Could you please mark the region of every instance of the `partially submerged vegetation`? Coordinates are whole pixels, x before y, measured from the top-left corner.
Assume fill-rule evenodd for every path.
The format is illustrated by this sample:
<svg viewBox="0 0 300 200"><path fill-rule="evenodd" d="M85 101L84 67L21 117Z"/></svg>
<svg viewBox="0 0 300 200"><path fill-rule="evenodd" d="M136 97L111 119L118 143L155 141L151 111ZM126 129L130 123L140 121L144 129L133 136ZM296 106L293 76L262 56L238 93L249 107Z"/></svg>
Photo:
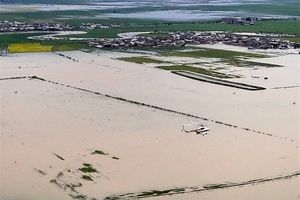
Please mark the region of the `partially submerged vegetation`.
<svg viewBox="0 0 300 200"><path fill-rule="evenodd" d="M261 67L269 68L276 67L284 67L281 65L267 63L257 62L248 60L234 59L228 59L222 62L224 62L225 63L232 66L239 67L250 67L248 68Z"/></svg>
<svg viewBox="0 0 300 200"><path fill-rule="evenodd" d="M165 56L187 57L198 58L212 58L229 59L239 57L244 57L263 58L267 56L261 54L249 53L234 51L217 49L203 48L197 49L193 49L186 51L174 50L168 51L164 51L160 52L160 55Z"/></svg>
<svg viewBox="0 0 300 200"><path fill-rule="evenodd" d="M193 73L186 71L172 71L172 73L185 77L195 80L200 81L216 84L225 86L237 88L247 90L255 91L260 90L264 90L265 88L263 87L252 85L236 82L228 81L229 80L224 80L217 78L218 79L211 77L205 76L198 74Z"/></svg>
<svg viewBox="0 0 300 200"><path fill-rule="evenodd" d="M91 176L87 175L82 175L81 179L82 178L84 180L89 181L93 181L93 178Z"/></svg>
<svg viewBox="0 0 300 200"><path fill-rule="evenodd" d="M108 155L110 154L103 152L105 151L98 150L93 151L91 154L94 155L96 154L101 155Z"/></svg>
<svg viewBox="0 0 300 200"><path fill-rule="evenodd" d="M84 173L98 173L97 169L95 169L92 165L88 163L84 163L83 165L84 166L78 169Z"/></svg>
<svg viewBox="0 0 300 200"><path fill-rule="evenodd" d="M87 199L87 195L79 194L70 194L68 195L74 199L82 200L86 200Z"/></svg>
<svg viewBox="0 0 300 200"><path fill-rule="evenodd" d="M121 60L129 62L133 62L139 64L154 63L159 64L164 63L168 63L168 62L152 58L148 57L123 57L118 59Z"/></svg>
<svg viewBox="0 0 300 200"><path fill-rule="evenodd" d="M95 150L90 154L93 155L100 155L107 156L110 154L108 153L107 153L101 150ZM121 158L115 156L111 156L111 159L118 160ZM85 164L83 165L89 166L89 164Z"/></svg>
<svg viewBox="0 0 300 200"><path fill-rule="evenodd" d="M61 160L66 160L64 158L56 153L52 153L54 156Z"/></svg>
<svg viewBox="0 0 300 200"><path fill-rule="evenodd" d="M39 174L44 176L47 175L47 171L46 173L45 171L35 168L32 169Z"/></svg>
<svg viewBox="0 0 300 200"><path fill-rule="evenodd" d="M90 48L84 43L80 42L75 42L71 41L73 42L67 41L69 42L59 42L54 45L53 46L52 51L72 51L77 50L86 49ZM43 43L46 44L48 43Z"/></svg>
<svg viewBox="0 0 300 200"><path fill-rule="evenodd" d="M270 68L271 67L283 67L280 65L271 64L267 63L264 63L248 60L250 58L264 58L269 57L263 54L252 53L233 51L217 49L213 49L192 47L181 47L179 48L164 48L156 49L156 53L160 54L156 58L142 56L128 57L119 58L120 60L142 64L148 63L157 64L161 64L156 68L172 71L187 71L195 73L209 76L217 78L239 78L239 75L227 74L223 72L219 72L218 70L228 68L229 66L253 68L260 67ZM198 59L193 62L189 63L185 63L172 61L172 57L181 58L184 60L184 58L193 58ZM208 62L200 62L199 59L211 59L215 59ZM224 64L225 66L219 67L220 64ZM159 56L162 58L164 59L159 59ZM162 64L168 64L166 65L160 65ZM168 57L170 57L168 62Z"/></svg>
<svg viewBox="0 0 300 200"><path fill-rule="evenodd" d="M226 74L203 68L198 67L194 67L187 65L172 65L170 66L159 66L156 68L172 71L187 71L192 72L209 76L219 78L237 78L240 76Z"/></svg>
<svg viewBox="0 0 300 200"><path fill-rule="evenodd" d="M181 194L185 194L199 192L205 192L213 190L218 190L222 189L238 187L242 187L251 185L255 185L270 182L275 182L280 180L284 180L294 178L298 178L296 177L300 176L300 172L299 171L289 174L276 176L269 178L263 178L237 182L230 182L214 184L209 184L201 186L179 187L167 189L157 190L151 190L133 193L128 193L109 196L103 199L106 200L129 199L136 199L147 198L163 196L169 196Z"/></svg>

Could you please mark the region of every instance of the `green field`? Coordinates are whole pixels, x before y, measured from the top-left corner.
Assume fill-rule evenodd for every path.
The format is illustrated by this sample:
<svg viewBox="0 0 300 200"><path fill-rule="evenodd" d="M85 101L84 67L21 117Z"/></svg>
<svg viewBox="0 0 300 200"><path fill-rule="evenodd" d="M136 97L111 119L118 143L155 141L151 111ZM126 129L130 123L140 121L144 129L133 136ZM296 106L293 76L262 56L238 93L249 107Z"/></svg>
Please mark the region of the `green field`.
<svg viewBox="0 0 300 200"><path fill-rule="evenodd" d="M233 51L217 49L216 49L200 48L202 49L198 49L186 51L175 50L163 51L160 52L160 55L165 56L187 57L200 58L214 58L227 59L231 59L239 57L245 57L262 58L266 57L266 56L259 54L252 53L248 53Z"/></svg>
<svg viewBox="0 0 300 200"><path fill-rule="evenodd" d="M3 44L19 43L26 42L32 42L32 40L27 39L27 37L32 36L44 35L46 34L38 33L8 33L6 34L1 34L0 37L0 45Z"/></svg>
<svg viewBox="0 0 300 200"><path fill-rule="evenodd" d="M290 34L300 36L300 20L278 20L276 21L262 21L258 22L254 25L248 26L228 24L216 23L210 22L194 23L190 22L180 23L161 23L150 25L131 25L122 27L107 29L97 29L89 31L86 35L74 35L71 37L91 37L112 38L117 37L117 33L130 32L157 32L186 31L218 31L241 32L272 33L285 34L283 33Z"/></svg>

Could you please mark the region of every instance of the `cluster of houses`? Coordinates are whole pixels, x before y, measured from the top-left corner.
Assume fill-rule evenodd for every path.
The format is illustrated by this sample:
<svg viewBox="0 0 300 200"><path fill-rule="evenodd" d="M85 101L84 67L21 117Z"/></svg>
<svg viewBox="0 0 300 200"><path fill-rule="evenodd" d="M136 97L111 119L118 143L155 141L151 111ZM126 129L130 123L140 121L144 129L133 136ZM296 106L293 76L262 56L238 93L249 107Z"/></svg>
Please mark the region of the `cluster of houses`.
<svg viewBox="0 0 300 200"><path fill-rule="evenodd" d="M105 29L119 27L119 25L112 24L110 25L105 25L97 23L83 23L78 27L81 29L88 30L101 29Z"/></svg>
<svg viewBox="0 0 300 200"><path fill-rule="evenodd" d="M61 23L34 23L13 21L0 21L0 32L19 32L40 31L64 31L77 29L86 30L101 29L105 29L119 27L117 24L105 25L97 23L83 23L79 26L73 26L69 24Z"/></svg>
<svg viewBox="0 0 300 200"><path fill-rule="evenodd" d="M267 36L250 36L234 34L218 32L202 32L198 33L194 32L170 32L166 38L165 34L163 37L158 36L144 35L139 35L128 38L102 39L90 41L88 42L89 46L98 48L102 49L109 48L117 48L140 47L140 48L147 47L156 48L160 47L183 46L190 44L213 44L221 42L225 44L231 45L248 47L250 49L293 49L300 48L300 43L290 42L286 40L280 40L280 39Z"/></svg>
<svg viewBox="0 0 300 200"><path fill-rule="evenodd" d="M228 24L245 25L253 25L258 21L268 21L273 20L271 21L280 20L289 20L291 19L296 20L296 18L286 17L259 17L261 18L255 17L226 17L228 18L223 18L219 20L216 20L216 22L221 23Z"/></svg>
<svg viewBox="0 0 300 200"><path fill-rule="evenodd" d="M230 24L248 25L254 25L256 21L260 20L256 17L232 17L230 18L222 18L220 21L221 23Z"/></svg>
<svg viewBox="0 0 300 200"><path fill-rule="evenodd" d="M12 22L8 21L0 21L0 32L20 32L39 31L55 31L72 30L76 28L68 24L52 23L36 23L20 22L16 21Z"/></svg>
<svg viewBox="0 0 300 200"><path fill-rule="evenodd" d="M227 35L219 42L223 42L225 44L239 46L247 47L250 49L283 49L281 50L290 49L299 49L300 47L300 43L292 42L278 38L266 36L251 36L239 35L235 35L231 34L233 35Z"/></svg>

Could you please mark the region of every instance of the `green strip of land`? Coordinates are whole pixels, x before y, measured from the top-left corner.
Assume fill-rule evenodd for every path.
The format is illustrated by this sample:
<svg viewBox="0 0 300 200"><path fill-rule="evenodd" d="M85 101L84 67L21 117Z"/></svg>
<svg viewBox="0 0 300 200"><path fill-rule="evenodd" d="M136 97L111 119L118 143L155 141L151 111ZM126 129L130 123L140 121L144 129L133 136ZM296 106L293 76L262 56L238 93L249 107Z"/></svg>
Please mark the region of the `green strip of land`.
<svg viewBox="0 0 300 200"><path fill-rule="evenodd" d="M159 66L156 68L172 71L187 71L192 72L209 76L219 78L237 78L240 76L230 75L226 74L203 68L188 66L190 65L172 65L170 66Z"/></svg>
<svg viewBox="0 0 300 200"><path fill-rule="evenodd" d="M161 60L160 60L148 57L123 57L118 59L121 60L129 62L133 62L139 64L153 63L158 64L165 63L169 63Z"/></svg>

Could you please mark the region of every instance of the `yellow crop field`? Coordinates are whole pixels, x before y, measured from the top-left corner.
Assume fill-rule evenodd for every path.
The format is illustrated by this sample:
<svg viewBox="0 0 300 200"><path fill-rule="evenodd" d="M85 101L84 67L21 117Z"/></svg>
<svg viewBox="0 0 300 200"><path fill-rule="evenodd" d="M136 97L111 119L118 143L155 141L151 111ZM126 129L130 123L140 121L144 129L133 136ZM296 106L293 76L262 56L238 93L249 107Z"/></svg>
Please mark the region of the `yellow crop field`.
<svg viewBox="0 0 300 200"><path fill-rule="evenodd" d="M39 43L18 43L14 44L10 44L8 48L9 53L18 53L35 52L48 52L52 51L53 46L51 45L43 45Z"/></svg>

